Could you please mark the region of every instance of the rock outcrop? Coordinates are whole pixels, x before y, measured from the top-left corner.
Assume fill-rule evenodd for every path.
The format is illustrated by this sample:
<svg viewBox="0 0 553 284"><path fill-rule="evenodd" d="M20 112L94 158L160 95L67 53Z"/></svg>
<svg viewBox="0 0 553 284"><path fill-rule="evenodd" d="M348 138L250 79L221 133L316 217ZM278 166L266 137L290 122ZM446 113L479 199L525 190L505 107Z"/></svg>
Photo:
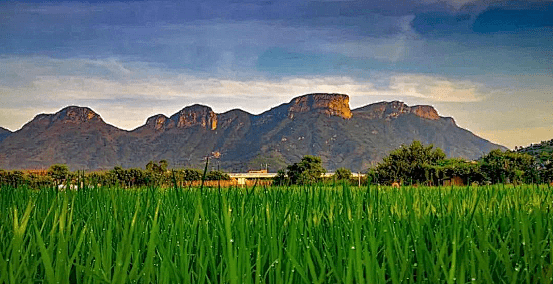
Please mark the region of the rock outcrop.
<svg viewBox="0 0 553 284"><path fill-rule="evenodd" d="M178 128L188 128L198 126L207 130L217 130L218 120L217 114L209 107L202 105L196 104L184 108L170 117L170 118L162 114L155 115L148 118L145 125L135 129L141 132L147 129L153 130L157 132Z"/></svg>
<svg viewBox="0 0 553 284"><path fill-rule="evenodd" d="M146 122L145 127L156 130L157 131L164 129L167 121L169 118L166 116L162 114L158 114L148 118Z"/></svg>
<svg viewBox="0 0 553 284"><path fill-rule="evenodd" d="M205 129L214 130L217 128L217 114L215 114L211 108L206 106L196 104L185 108L180 111L176 114L170 117L171 121L176 122L176 127L181 128L186 128L199 125Z"/></svg>
<svg viewBox="0 0 553 284"><path fill-rule="evenodd" d="M417 105L419 106L415 106L411 107L411 113L413 113L418 116L426 119L435 120L439 120L440 118L437 111L432 106L424 105Z"/></svg>
<svg viewBox="0 0 553 284"><path fill-rule="evenodd" d="M440 118L437 111L432 106L424 105L419 105L411 107L402 102L398 101L393 101L391 102L381 102L369 105L353 110L354 115L363 117L369 119L391 119L396 118L402 115L409 114L411 113L422 118L432 120L439 120Z"/></svg>
<svg viewBox="0 0 553 284"><path fill-rule="evenodd" d="M289 118L293 118L296 113L315 112L324 114L328 116L337 116L346 119L350 119L352 115L349 105L349 96L342 94L324 94L319 93L315 94L311 94L305 95L295 98L289 103L288 116Z"/></svg>
<svg viewBox="0 0 553 284"><path fill-rule="evenodd" d="M62 121L65 123L79 123L93 121L102 121L101 117L91 109L87 107L70 106L63 109L52 117L52 121Z"/></svg>

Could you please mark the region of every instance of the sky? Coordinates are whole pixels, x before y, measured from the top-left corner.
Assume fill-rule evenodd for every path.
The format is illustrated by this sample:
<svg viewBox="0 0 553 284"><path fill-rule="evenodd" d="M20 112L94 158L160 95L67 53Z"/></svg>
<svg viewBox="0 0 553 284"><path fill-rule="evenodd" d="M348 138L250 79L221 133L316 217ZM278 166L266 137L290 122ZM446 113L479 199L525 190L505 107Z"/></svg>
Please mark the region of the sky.
<svg viewBox="0 0 553 284"><path fill-rule="evenodd" d="M512 148L553 139L553 0L500 1L496 0L319 0L305 1L279 0L190 0L178 1L0 1L0 125L15 132L39 113L53 113L69 105L91 107L108 123L127 130L143 125L148 117L160 113L169 116L190 105L198 103L210 106L217 114L236 108L257 114L304 94L320 92L349 94L352 109L376 102L399 100L411 105L433 105L441 116L452 116L460 126L488 140Z"/></svg>

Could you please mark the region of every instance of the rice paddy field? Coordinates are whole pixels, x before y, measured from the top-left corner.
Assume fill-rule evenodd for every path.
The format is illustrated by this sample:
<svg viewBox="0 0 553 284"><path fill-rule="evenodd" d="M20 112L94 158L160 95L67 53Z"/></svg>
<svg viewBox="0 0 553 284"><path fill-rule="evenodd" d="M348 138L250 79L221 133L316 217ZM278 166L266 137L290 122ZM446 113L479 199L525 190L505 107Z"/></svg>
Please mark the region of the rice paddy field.
<svg viewBox="0 0 553 284"><path fill-rule="evenodd" d="M129 189L105 188L59 191L52 189L37 190L5 187L0 189L0 283L553 283L553 198L552 189L545 185L458 187L406 187L398 189L372 186L360 188L337 184L303 187L211 188Z"/></svg>

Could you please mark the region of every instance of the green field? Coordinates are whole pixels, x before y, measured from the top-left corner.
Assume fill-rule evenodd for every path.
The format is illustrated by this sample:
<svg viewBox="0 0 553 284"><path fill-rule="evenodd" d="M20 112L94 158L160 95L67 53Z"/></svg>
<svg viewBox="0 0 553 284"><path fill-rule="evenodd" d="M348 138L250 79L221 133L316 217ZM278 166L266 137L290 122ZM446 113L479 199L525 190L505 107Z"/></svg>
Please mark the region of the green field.
<svg viewBox="0 0 553 284"><path fill-rule="evenodd" d="M553 283L553 193L548 186L525 185L521 186L455 187L440 188L418 187L396 189L372 186L360 188L340 184L305 187L238 188L130 189L107 188L60 192L52 189L37 190L4 187L0 191L0 283L310 283Z"/></svg>

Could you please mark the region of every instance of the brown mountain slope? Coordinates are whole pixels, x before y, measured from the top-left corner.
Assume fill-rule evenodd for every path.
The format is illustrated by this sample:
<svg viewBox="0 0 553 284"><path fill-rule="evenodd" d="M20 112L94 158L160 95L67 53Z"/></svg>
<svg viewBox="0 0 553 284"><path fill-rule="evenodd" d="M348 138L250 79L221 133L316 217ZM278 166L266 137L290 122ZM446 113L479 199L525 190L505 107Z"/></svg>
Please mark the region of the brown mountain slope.
<svg viewBox="0 0 553 284"><path fill-rule="evenodd" d="M258 115L253 115L241 110L233 110L217 115L210 107L199 105L188 106L170 117L159 115L148 118L146 124L132 131L124 131L104 123L100 117L88 108L69 107L55 114L40 115L0 143L0 169L47 167L54 163L66 163L73 169L104 169L119 165L126 167L143 167L148 161L166 159L173 167L201 167L203 157L218 152L221 156L212 163L228 171L242 171L268 164L270 170L275 171L287 163L296 162L304 155L308 154L321 156L325 165L330 171L342 166L358 172L379 161L393 149L416 140L442 148L448 156L475 159L495 148L503 148L458 127L452 119L440 117L434 108L427 106L410 107L401 102L382 102L351 110L348 96L337 94L310 94L295 98L288 103L278 106Z"/></svg>
<svg viewBox="0 0 553 284"><path fill-rule="evenodd" d="M118 151L116 142L118 137L126 134L126 132L105 123L98 114L88 108L75 107L71 106L63 109L55 114L41 114L8 137L0 145L0 167L8 169L27 169L46 168L52 164L59 163L68 164L73 169L92 169L107 165L114 165L118 164L117 155Z"/></svg>

